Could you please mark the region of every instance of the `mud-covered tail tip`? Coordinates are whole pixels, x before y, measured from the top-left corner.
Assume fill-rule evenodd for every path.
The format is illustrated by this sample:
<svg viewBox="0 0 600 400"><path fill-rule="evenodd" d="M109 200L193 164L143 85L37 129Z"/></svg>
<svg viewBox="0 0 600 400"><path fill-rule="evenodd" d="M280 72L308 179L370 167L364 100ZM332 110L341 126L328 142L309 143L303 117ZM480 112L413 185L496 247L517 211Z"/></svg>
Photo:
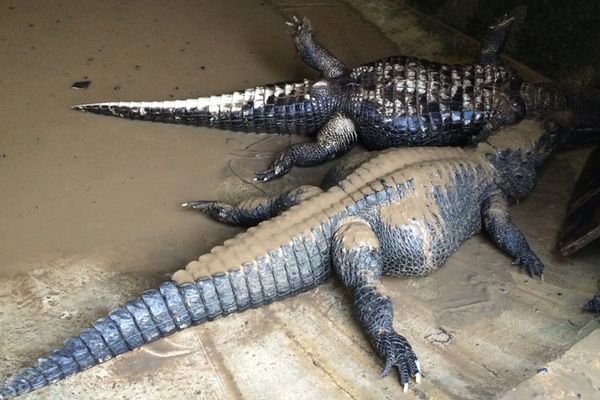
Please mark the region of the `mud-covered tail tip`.
<svg viewBox="0 0 600 400"><path fill-rule="evenodd" d="M90 357L87 360L81 353L81 347L87 354L88 348L83 343L79 344L71 342L77 338L70 338L65 343L65 347L61 349L52 351L47 357L38 359L35 366L23 369L0 387L0 399L6 399L16 397L40 388L57 381L65 378L91 366L96 364L96 360Z"/></svg>
<svg viewBox="0 0 600 400"><path fill-rule="evenodd" d="M51 352L45 358L41 358L30 368L23 369L0 386L0 400L16 397L60 380L150 342L192 325L200 323L237 310L233 289L227 276L217 276L204 278L198 282L178 285L172 282L165 282L156 289L149 290L95 322L89 327L82 330L79 335L67 339L62 348Z"/></svg>

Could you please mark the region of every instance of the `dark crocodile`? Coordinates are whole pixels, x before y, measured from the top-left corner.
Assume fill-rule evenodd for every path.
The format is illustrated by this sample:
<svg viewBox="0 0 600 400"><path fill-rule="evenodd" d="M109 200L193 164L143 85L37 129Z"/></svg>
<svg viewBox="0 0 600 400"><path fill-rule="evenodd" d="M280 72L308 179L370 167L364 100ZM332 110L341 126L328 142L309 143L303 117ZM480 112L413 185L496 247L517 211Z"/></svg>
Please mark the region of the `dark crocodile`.
<svg viewBox="0 0 600 400"><path fill-rule="evenodd" d="M416 58L400 56L387 58L349 69L314 39L309 21L305 19L291 21L293 42L302 60L322 74L321 80L269 85L216 96L185 100L154 102L113 102L79 105L72 107L77 110L141 120L212 127L236 131L290 134L316 134L316 141L292 145L278 156L269 170L256 175L257 180L270 180L285 174L294 166L313 166L347 152L359 140L371 150L403 146L431 146L462 145L500 126L516 123L525 117L538 117L557 109L580 109L577 127L582 129L590 112L588 104L565 96L562 91L547 83L537 84L526 82L500 61L499 54L504 44L511 19L505 20L492 28L482 47L479 63L470 65L447 65ZM597 120L600 113L594 110Z"/></svg>
<svg viewBox="0 0 600 400"><path fill-rule="evenodd" d="M382 275L407 277L427 275L442 266L450 255L465 241L483 228L497 245L532 276L542 277L544 266L528 245L524 236L510 220L508 205L527 195L535 187L537 169L556 146L563 134L553 123L543 130L541 122L524 121L518 125L494 134L473 148L419 148L389 149L362 164L350 173L346 169L338 173L345 178L325 191L315 187L304 189L305 194L277 209L259 213L263 222L219 246L174 274L173 280L145 293L95 322L78 336L67 339L63 347L38 360L35 366L23 370L0 388L0 399L10 398L44 386L184 328L236 312L264 305L313 288L335 274L352 293L356 320L384 362L383 376L396 367L405 390L411 377L420 380L419 362L407 340L393 329L392 304L381 282Z"/></svg>

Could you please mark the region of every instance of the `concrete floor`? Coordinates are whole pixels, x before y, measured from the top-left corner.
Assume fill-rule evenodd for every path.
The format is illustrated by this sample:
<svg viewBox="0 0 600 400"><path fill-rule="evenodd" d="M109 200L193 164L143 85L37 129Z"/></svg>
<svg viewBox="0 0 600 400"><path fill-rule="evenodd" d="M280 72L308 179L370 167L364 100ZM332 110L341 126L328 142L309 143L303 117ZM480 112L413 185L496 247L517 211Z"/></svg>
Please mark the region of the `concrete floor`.
<svg viewBox="0 0 600 400"><path fill-rule="evenodd" d="M181 202L194 199L232 199L263 191L274 192L303 182L316 183L326 168L298 169L284 179L258 187L249 182L253 172L265 168L276 150L288 144L290 138L244 135L198 128L132 122L71 112L68 105L103 100L186 98L214 94L266 83L316 76L295 55L289 37L284 33L283 16L309 15L321 41L350 66L391 54L404 53L445 61L465 61L475 49L470 39L426 25L418 14L386 0L346 3L334 0L214 1L146 1L142 3L107 1L0 2L0 127L0 327L0 379L4 379L128 299L168 278L169 274L239 231L178 207ZM542 398L594 398L600 391L598 330L557 360L564 352L599 326L597 319L580 311L581 304L595 292L600 249L593 245L574 259L561 259L554 250L555 238L577 171L581 168L586 151L557 155L544 169L539 187L529 199L514 208L514 218L547 266L544 283L527 278L481 234L464 245L440 271L424 279L385 281L394 299L396 328L410 340L422 362L426 379L404 396L395 377L377 378L382 365L352 319L350 299L336 280L290 300L186 330L30 395L28 399L124 398L173 399L371 398L444 399L529 398L541 393ZM582 382L574 387L561 380L563 369L589 359L592 366L573 369ZM70 84L87 77L93 82L88 90L73 91ZM550 364L549 373L540 378L535 371Z"/></svg>

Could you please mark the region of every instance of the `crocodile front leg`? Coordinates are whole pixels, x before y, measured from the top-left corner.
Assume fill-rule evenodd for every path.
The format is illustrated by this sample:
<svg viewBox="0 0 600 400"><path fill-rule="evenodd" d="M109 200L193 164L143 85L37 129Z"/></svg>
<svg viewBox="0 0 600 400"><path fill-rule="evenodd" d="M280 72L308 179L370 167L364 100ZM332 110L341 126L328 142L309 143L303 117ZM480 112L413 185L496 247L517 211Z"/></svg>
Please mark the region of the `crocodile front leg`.
<svg viewBox="0 0 600 400"><path fill-rule="evenodd" d="M293 166L299 166L303 167L319 165L350 150L357 140L357 133L354 124L351 119L339 113L335 113L321 129L317 134L315 142L303 143L295 144L290 146L278 156L269 170L256 174L255 180L260 181L269 181L282 176L289 172Z"/></svg>
<svg viewBox="0 0 600 400"><path fill-rule="evenodd" d="M479 60L481 64L488 64L501 65L502 61L500 55L506 43L509 32L514 18L505 18L489 28L489 30L485 38L482 43Z"/></svg>
<svg viewBox="0 0 600 400"><path fill-rule="evenodd" d="M315 186L307 185L303 185L276 196L257 196L246 199L235 205L231 205L223 202L202 200L193 201L182 204L182 206L199 210L218 221L232 225L248 227L256 225L263 221L274 217L293 206L303 201L322 193L321 189Z"/></svg>
<svg viewBox="0 0 600 400"><path fill-rule="evenodd" d="M346 68L343 63L318 43L315 39L312 31L312 27L309 20L305 17L301 20L293 15L292 20L285 23L290 27L290 31L296 50L304 62L312 68L320 72L326 78L330 79L340 77L346 72Z"/></svg>
<svg viewBox="0 0 600 400"><path fill-rule="evenodd" d="M517 264L526 269L531 276L543 278L544 265L529 246L526 239L520 230L511 222L509 212L508 203L503 195L499 192L495 192L487 199L484 202L482 210L484 227L498 247L513 258L513 264Z"/></svg>
<svg viewBox="0 0 600 400"><path fill-rule="evenodd" d="M392 303L383 286L381 280L383 269L382 254L379 242L371 227L365 222L357 220L351 220L342 224L337 230L334 236L332 250L333 264L337 273L345 285L352 293L354 300L354 312L358 321L380 356L386 361L381 376L387 375L393 367L398 367L401 383L406 392L410 376L414 377L416 381L420 381L420 367L416 356L407 340L393 329L393 318Z"/></svg>

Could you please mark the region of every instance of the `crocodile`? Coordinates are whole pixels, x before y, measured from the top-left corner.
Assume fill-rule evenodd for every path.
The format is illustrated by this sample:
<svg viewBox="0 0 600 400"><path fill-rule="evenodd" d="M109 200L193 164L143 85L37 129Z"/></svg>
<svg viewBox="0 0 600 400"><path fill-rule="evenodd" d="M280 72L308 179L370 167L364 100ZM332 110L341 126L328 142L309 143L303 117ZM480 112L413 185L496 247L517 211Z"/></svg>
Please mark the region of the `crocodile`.
<svg viewBox="0 0 600 400"><path fill-rule="evenodd" d="M110 102L74 105L75 110L141 120L201 126L244 132L315 135L315 141L290 145L277 156L269 169L256 174L255 180L266 181L285 175L294 166L315 166L345 153L358 141L372 150L406 146L442 146L463 145L485 136L498 127L516 123L525 117L541 117L552 111L577 109L581 118L578 128L597 128L598 124L586 124L588 103L565 93L551 84L527 82L503 63L499 55L504 46L512 19L508 17L492 27L482 45L478 64L449 65L418 58L402 56L389 57L349 69L316 40L309 20L294 18L288 22L295 47L302 60L321 74L320 79L262 86L220 95L183 100L148 102ZM600 115L596 106L592 115Z"/></svg>
<svg viewBox="0 0 600 400"><path fill-rule="evenodd" d="M566 134L556 123L526 120L513 127L506 127L476 145L469 147L431 147L386 149L358 166L337 172L342 179L325 190L308 186L290 196L282 207L264 207L249 224L257 224L174 273L172 279L126 303L64 342L64 347L53 351L0 386L0 399L7 399L42 387L184 328L247 309L264 305L313 288L335 274L351 293L355 318L376 352L383 360L383 376L396 369L405 392L410 380L421 381L421 370L418 359L407 339L394 329L392 304L382 282L382 276L403 277L424 276L438 269L463 242L484 228L494 243L533 277L543 277L544 265L532 250L520 230L510 220L509 206L531 192L535 185L537 170ZM185 206L194 207L198 202L187 202Z"/></svg>

